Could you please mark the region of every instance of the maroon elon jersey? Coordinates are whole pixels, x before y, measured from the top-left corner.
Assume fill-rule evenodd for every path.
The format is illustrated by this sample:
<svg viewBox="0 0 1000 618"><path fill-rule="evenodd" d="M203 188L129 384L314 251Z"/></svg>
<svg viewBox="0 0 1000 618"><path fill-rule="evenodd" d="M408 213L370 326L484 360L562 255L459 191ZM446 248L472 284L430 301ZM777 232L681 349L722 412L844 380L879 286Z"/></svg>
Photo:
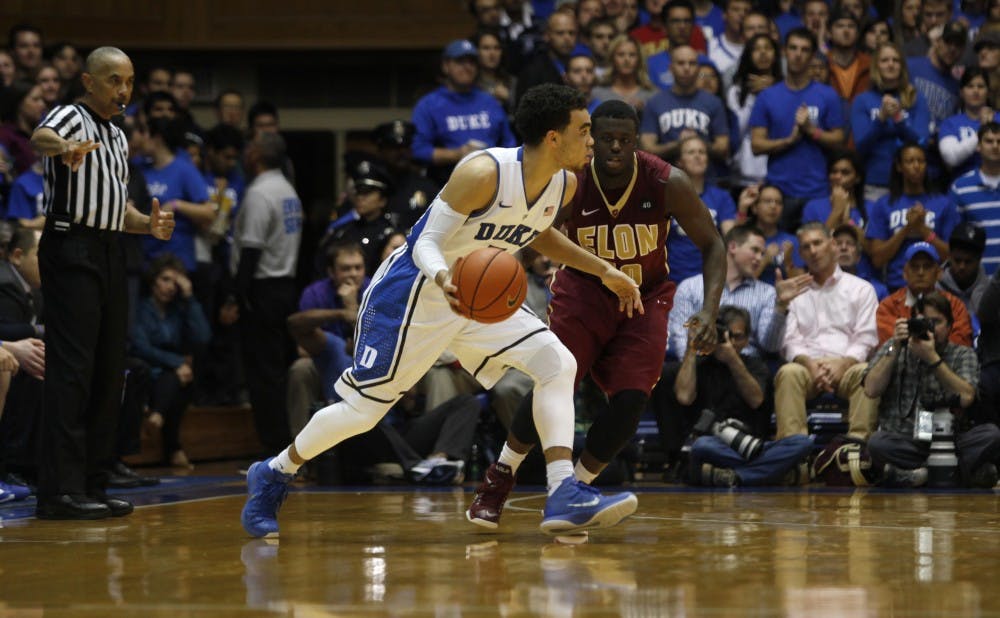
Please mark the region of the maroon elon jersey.
<svg viewBox="0 0 1000 618"><path fill-rule="evenodd" d="M623 189L603 193L598 184L593 163L577 174L578 186L564 225L569 238L586 250L610 262L634 280L643 292L650 290L667 278L668 269L665 243L669 229L669 217L664 197L665 185L672 167L660 158L637 150L634 181Z"/></svg>

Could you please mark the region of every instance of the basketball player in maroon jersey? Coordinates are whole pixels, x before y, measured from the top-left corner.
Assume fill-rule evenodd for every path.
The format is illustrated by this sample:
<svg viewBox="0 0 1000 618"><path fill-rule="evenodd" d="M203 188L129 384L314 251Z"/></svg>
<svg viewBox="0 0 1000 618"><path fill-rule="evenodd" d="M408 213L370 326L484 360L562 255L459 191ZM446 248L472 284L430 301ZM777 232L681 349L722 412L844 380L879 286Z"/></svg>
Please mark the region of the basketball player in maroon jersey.
<svg viewBox="0 0 1000 618"><path fill-rule="evenodd" d="M660 376L667 343L667 320L676 286L667 278L666 240L671 217L675 218L702 253L705 305L689 322L695 329L694 346L704 354L713 350L716 340L715 322L726 272L725 249L709 211L684 173L654 156L636 149L639 120L634 109L622 101L607 101L592 112L594 157L590 165L578 174L578 191L559 217L570 240L612 263L639 284L646 314L627 317L618 310L618 299L606 291L595 277L571 268L562 268L553 279L549 326L577 360L576 387L587 372L608 397L610 406L599 413L588 433L585 448L574 470L578 479L590 483L633 436L652 389ZM517 413L498 461L490 466L466 515L471 522L495 529L519 464L538 440L528 396Z"/></svg>

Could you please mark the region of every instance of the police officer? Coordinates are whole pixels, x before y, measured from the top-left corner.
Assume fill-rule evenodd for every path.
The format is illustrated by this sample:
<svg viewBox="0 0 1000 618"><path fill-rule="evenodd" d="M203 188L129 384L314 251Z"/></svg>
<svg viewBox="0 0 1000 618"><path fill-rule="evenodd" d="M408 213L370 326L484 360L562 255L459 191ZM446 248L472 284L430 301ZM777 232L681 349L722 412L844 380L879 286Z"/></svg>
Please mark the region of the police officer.
<svg viewBox="0 0 1000 618"><path fill-rule="evenodd" d="M428 177L425 169L416 164L412 157L411 148L415 127L411 122L395 120L375 126L373 134L378 151L378 158L392 178L395 189L388 201L387 211L396 217L400 229L407 230L417 221L440 190L440 186Z"/></svg>
<svg viewBox="0 0 1000 618"><path fill-rule="evenodd" d="M115 47L100 47L88 55L82 81L86 92L78 104L56 106L33 133L32 144L45 158L45 229L39 249L46 351L45 397L41 427L37 517L44 519L92 519L128 515L133 507L129 501L108 497L105 491L110 467L114 463L116 430L124 373L128 307L121 233L148 233L162 240L170 239L174 224L172 213L162 211L154 198L149 216L141 213L128 201L127 143L123 132L109 120L123 111L130 98L134 79L134 67L126 54Z"/></svg>
<svg viewBox="0 0 1000 618"><path fill-rule="evenodd" d="M375 272L380 262L381 251L387 239L399 228L396 217L387 210L390 196L395 192L392 179L386 170L378 163L362 160L354 166L351 172L351 188L349 192L349 210L329 225L320 244L320 250L317 255L324 256L331 245L345 243L358 243L364 252L367 272Z"/></svg>

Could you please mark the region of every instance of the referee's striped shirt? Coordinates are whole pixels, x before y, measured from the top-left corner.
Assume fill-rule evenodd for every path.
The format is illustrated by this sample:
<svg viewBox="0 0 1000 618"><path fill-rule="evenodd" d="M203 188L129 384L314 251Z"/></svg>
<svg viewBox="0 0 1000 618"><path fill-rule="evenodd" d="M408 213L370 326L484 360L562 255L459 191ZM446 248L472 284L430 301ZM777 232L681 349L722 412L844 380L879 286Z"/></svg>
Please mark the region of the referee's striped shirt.
<svg viewBox="0 0 1000 618"><path fill-rule="evenodd" d="M83 142L91 140L99 144L99 148L87 154L78 170L74 172L64 163L59 155L44 158L44 190L45 212L47 216L68 216L73 223L101 230L124 231L129 172L127 163L128 151L127 141L122 130L109 121L102 118L83 104L56 106L38 126L53 129L61 138Z"/></svg>

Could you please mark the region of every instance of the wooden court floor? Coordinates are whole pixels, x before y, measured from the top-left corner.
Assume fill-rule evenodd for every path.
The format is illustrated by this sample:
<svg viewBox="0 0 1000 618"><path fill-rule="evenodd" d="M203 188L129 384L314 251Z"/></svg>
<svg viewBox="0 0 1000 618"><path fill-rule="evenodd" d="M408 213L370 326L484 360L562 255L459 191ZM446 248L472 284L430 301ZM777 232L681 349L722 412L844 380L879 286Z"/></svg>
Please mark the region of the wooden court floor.
<svg viewBox="0 0 1000 618"><path fill-rule="evenodd" d="M467 524L463 515L472 488L442 490L321 491L300 487L289 496L282 512L280 542L248 539L238 523L243 483L231 478L214 497L139 507L131 517L90 523L37 521L29 518L3 522L0 528L0 617L243 616L625 616L954 617L1000 616L1000 502L996 493L901 493L808 488L797 491L696 491L662 486L640 487L638 513L615 529L593 533L583 545L560 545L538 532L542 499L539 493L515 493L498 532L492 533Z"/></svg>

